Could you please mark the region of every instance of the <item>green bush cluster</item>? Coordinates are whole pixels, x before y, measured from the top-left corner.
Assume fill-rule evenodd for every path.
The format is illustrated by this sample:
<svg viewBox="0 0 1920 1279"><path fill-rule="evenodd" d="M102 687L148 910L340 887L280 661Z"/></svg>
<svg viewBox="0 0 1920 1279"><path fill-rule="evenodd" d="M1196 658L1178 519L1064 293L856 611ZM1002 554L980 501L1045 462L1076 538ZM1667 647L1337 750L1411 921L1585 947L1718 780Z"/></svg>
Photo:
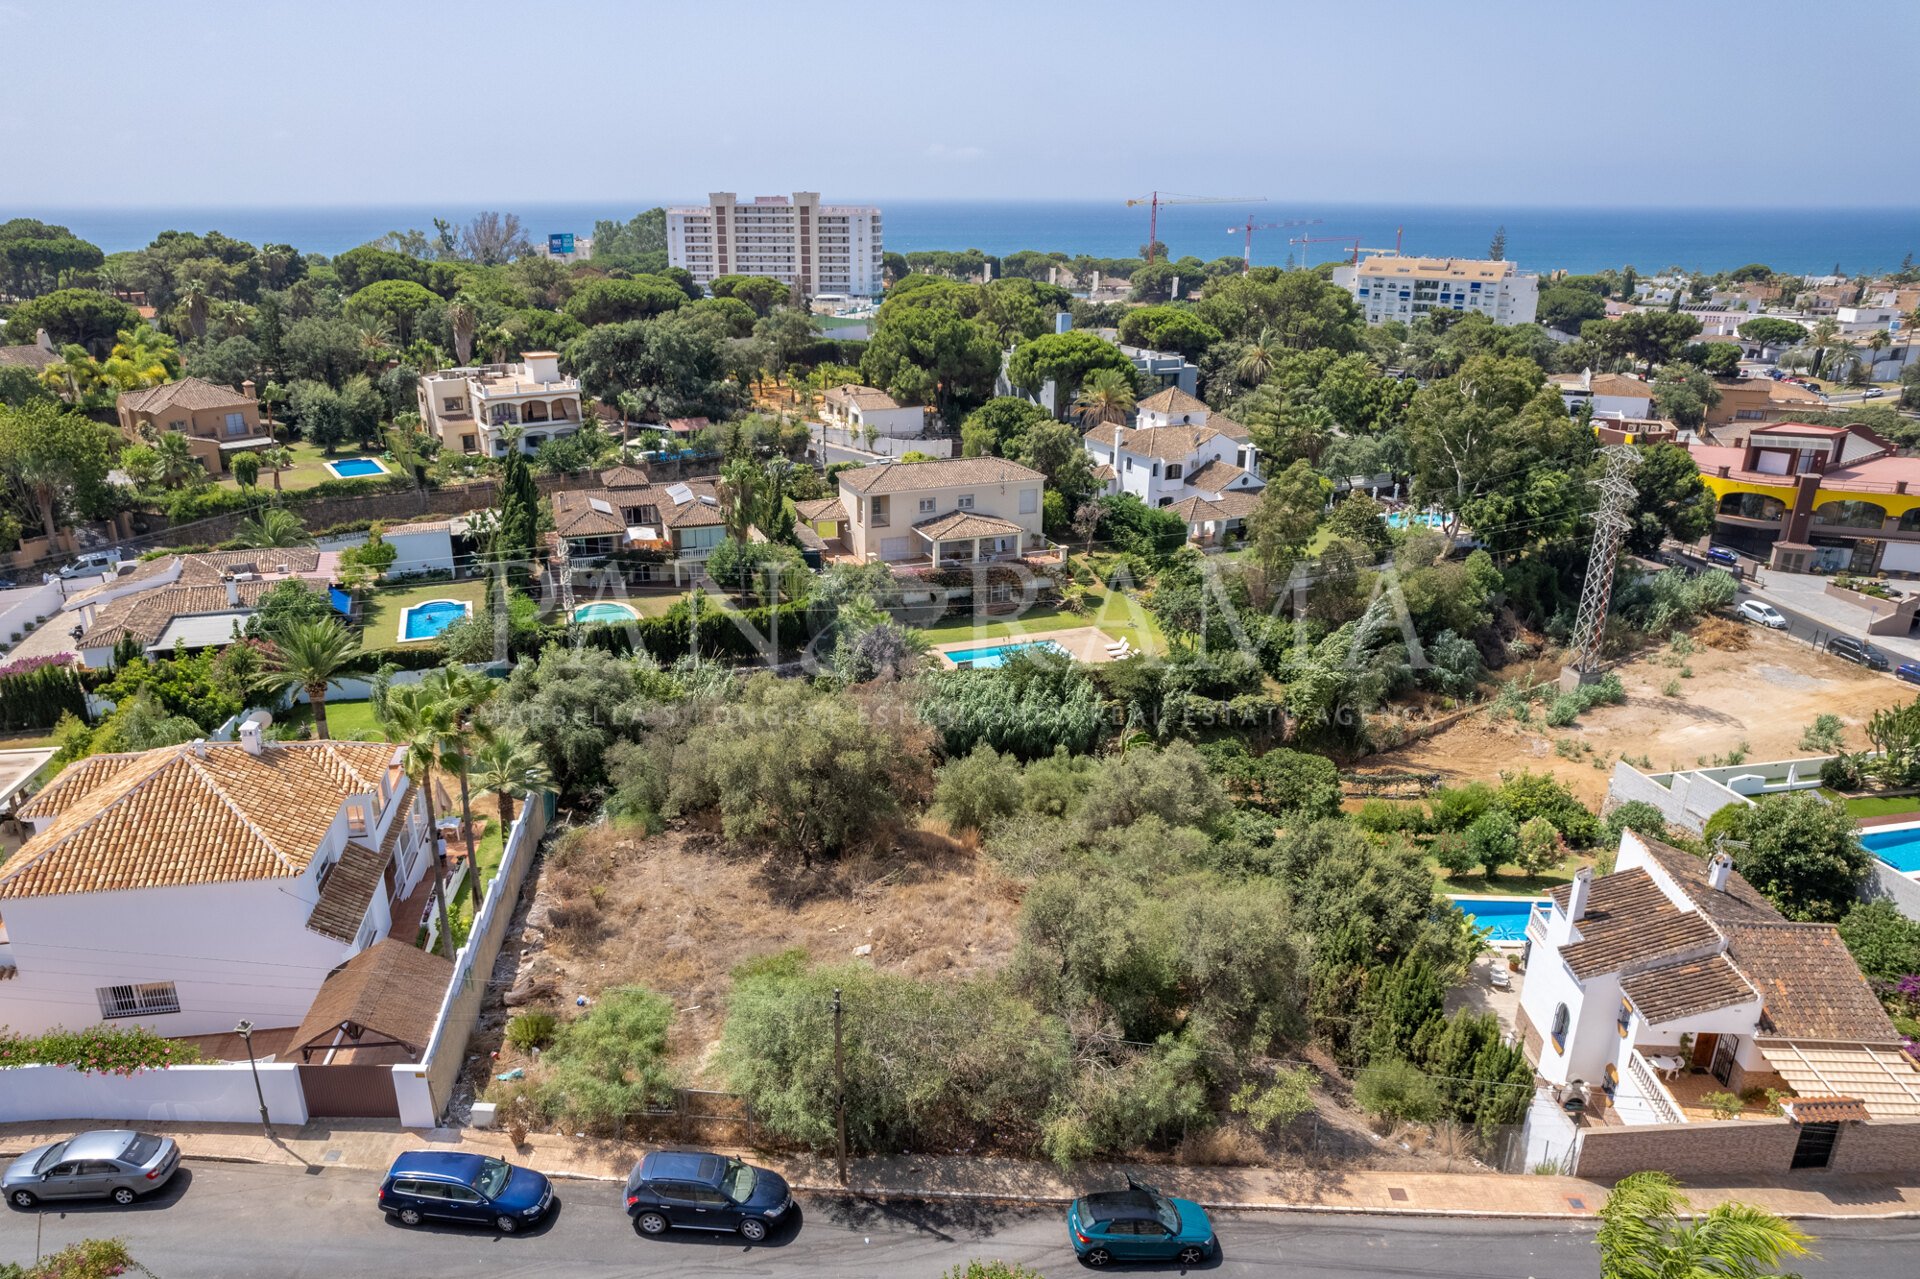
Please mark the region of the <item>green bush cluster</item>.
<svg viewBox="0 0 1920 1279"><path fill-rule="evenodd" d="M194 1046L168 1039L145 1027L96 1025L79 1030L54 1029L34 1036L13 1035L0 1030L0 1068L35 1064L69 1066L85 1073L130 1074L140 1070L197 1064L204 1058Z"/></svg>

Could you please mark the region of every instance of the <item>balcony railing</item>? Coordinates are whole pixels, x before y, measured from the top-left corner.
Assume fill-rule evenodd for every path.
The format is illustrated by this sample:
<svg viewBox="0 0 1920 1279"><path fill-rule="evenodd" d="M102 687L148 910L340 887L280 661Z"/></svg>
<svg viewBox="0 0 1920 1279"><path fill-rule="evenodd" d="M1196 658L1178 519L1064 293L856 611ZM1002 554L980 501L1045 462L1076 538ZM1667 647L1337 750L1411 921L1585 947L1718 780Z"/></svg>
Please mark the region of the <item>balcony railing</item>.
<svg viewBox="0 0 1920 1279"><path fill-rule="evenodd" d="M1636 1048L1628 1054L1629 1069L1635 1081L1636 1087L1654 1116L1649 1122L1674 1123L1686 1122L1677 1103Z"/></svg>

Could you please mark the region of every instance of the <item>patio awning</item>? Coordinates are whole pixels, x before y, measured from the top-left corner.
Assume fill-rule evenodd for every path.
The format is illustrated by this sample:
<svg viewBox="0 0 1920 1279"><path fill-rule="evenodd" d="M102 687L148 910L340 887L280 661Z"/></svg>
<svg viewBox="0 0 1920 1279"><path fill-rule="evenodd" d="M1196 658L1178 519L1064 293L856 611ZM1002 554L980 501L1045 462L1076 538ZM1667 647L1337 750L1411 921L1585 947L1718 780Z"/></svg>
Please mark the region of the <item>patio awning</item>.
<svg viewBox="0 0 1920 1279"><path fill-rule="evenodd" d="M1858 1099L1875 1118L1920 1117L1920 1071L1898 1045L1842 1044L1762 1038L1755 1044L1768 1062L1802 1098L1835 1098Z"/></svg>

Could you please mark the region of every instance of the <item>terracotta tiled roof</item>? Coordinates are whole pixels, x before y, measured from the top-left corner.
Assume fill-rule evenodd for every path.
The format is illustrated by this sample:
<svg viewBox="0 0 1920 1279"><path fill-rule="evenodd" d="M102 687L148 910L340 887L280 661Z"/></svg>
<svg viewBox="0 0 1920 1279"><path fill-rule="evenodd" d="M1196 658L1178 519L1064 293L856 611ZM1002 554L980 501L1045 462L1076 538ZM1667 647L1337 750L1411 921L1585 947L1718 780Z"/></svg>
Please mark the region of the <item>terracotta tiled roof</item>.
<svg viewBox="0 0 1920 1279"><path fill-rule="evenodd" d="M445 991L455 971L451 961L390 938L378 942L333 971L322 984L302 1022L291 1038L288 1053L303 1047L328 1047L343 1026L375 1039L398 1041L410 1048L415 1059L425 1049Z"/></svg>
<svg viewBox="0 0 1920 1279"><path fill-rule="evenodd" d="M1594 374L1590 383L1591 394L1625 398L1651 398L1652 389L1650 384L1630 375L1611 373Z"/></svg>
<svg viewBox="0 0 1920 1279"><path fill-rule="evenodd" d="M1119 439L1119 448L1133 455L1167 461L1182 461L1218 435L1210 426L1170 426L1153 428L1139 428L1128 431Z"/></svg>
<svg viewBox="0 0 1920 1279"><path fill-rule="evenodd" d="M1136 410L1169 415L1205 414L1212 412L1204 402L1176 387L1168 387L1136 403Z"/></svg>
<svg viewBox="0 0 1920 1279"><path fill-rule="evenodd" d="M1110 449L1115 448L1121 435L1125 432L1126 428L1122 425L1114 423L1099 423L1083 432L1083 440L1093 442Z"/></svg>
<svg viewBox="0 0 1920 1279"><path fill-rule="evenodd" d="M1100 463L1093 468L1092 474L1095 479L1103 481L1111 481L1117 479L1117 473L1110 463Z"/></svg>
<svg viewBox="0 0 1920 1279"><path fill-rule="evenodd" d="M1722 955L1715 955L1704 959L1690 960L1645 970L1622 980L1621 991L1648 1023L1657 1024L1758 999L1758 993Z"/></svg>
<svg viewBox="0 0 1920 1279"><path fill-rule="evenodd" d="M647 472L639 468L623 465L612 467L601 473L600 479L603 486L610 489L625 489L650 487L651 481Z"/></svg>
<svg viewBox="0 0 1920 1279"><path fill-rule="evenodd" d="M1725 891L1711 889L1707 879L1708 865L1706 860L1647 837L1640 836L1652 859L1678 886L1684 895L1717 925L1750 922L1782 922L1784 917L1736 871L1730 873Z"/></svg>
<svg viewBox="0 0 1920 1279"><path fill-rule="evenodd" d="M1259 495L1256 491L1235 490L1222 493L1219 500L1196 496L1177 502L1166 508L1188 523L1248 518L1259 504Z"/></svg>
<svg viewBox="0 0 1920 1279"><path fill-rule="evenodd" d="M389 743L329 741L269 743L261 756L232 743L187 744L121 757L125 762L109 771L86 760L72 767L90 770L67 787L65 773L39 798L59 814L0 868L0 899L297 876L304 873L346 798L374 793L395 751Z"/></svg>
<svg viewBox="0 0 1920 1279"><path fill-rule="evenodd" d="M1797 1095L1789 1104L1807 1101L1815 1113L1828 1109L1819 1103L1859 1101L1874 1119L1920 1116L1920 1071L1901 1046L1885 1044L1842 1044L1780 1039L1762 1035L1754 1043L1766 1061ZM1795 1114L1801 1122L1818 1122L1812 1113Z"/></svg>
<svg viewBox="0 0 1920 1279"><path fill-rule="evenodd" d="M85 757L67 766L49 784L18 810L17 815L23 819L42 819L56 816L139 758L137 754L109 754Z"/></svg>
<svg viewBox="0 0 1920 1279"><path fill-rule="evenodd" d="M328 873L307 923L308 929L343 943L354 941L382 879L387 862L380 851L350 840L338 861Z"/></svg>
<svg viewBox="0 0 1920 1279"><path fill-rule="evenodd" d="M838 498L824 498L820 500L796 502L795 507L799 519L810 522L820 520L840 518L845 512Z"/></svg>
<svg viewBox="0 0 1920 1279"><path fill-rule="evenodd" d="M1248 472L1230 463L1215 458L1189 474L1184 481L1187 485L1205 492L1224 492L1243 480L1254 477L1256 488L1265 486Z"/></svg>
<svg viewBox="0 0 1920 1279"><path fill-rule="evenodd" d="M842 487L864 496L875 496L909 491L980 484L1009 484L1043 480L1042 473L1006 459L991 457L975 457L907 463L886 462L839 472L838 479Z"/></svg>
<svg viewBox="0 0 1920 1279"><path fill-rule="evenodd" d="M122 393L116 401L117 407L135 412L154 412L171 408L191 410L242 409L254 406L254 401L235 390L193 377L187 377L160 386Z"/></svg>
<svg viewBox="0 0 1920 1279"><path fill-rule="evenodd" d="M59 361L60 357L57 352L49 351L37 344L0 346L0 366L21 366L37 372L43 371Z"/></svg>
<svg viewBox="0 0 1920 1279"><path fill-rule="evenodd" d="M684 485L690 496L685 502L675 502L670 491L680 485L657 486L649 501L658 508L662 523L668 528L690 528L725 524L725 518L720 506L716 487L710 481L687 481Z"/></svg>
<svg viewBox="0 0 1920 1279"><path fill-rule="evenodd" d="M1838 1122L1864 1122L1872 1117L1865 1103L1860 1099L1843 1097L1798 1096L1782 1100L1782 1105L1792 1119L1801 1123Z"/></svg>
<svg viewBox="0 0 1920 1279"><path fill-rule="evenodd" d="M173 585L127 595L101 606L79 644L85 648L100 648L115 645L124 637L131 637L146 645L158 639L175 617L250 609L261 597L280 583L275 581L257 580L235 583L239 604L232 604L225 585Z"/></svg>
<svg viewBox="0 0 1920 1279"><path fill-rule="evenodd" d="M220 584L228 572L248 571L270 574L282 573L296 575L319 572L323 553L314 547L289 547L220 551L192 554L181 557L181 573L177 584L191 586Z"/></svg>
<svg viewBox="0 0 1920 1279"><path fill-rule="evenodd" d="M1832 925L1781 921L1727 926L1728 955L1763 996L1762 1030L1787 1038L1862 1043L1897 1043L1898 1033Z"/></svg>
<svg viewBox="0 0 1920 1279"><path fill-rule="evenodd" d="M955 511L915 523L914 529L931 540L1015 535L1023 531L1019 525L1001 518L964 511Z"/></svg>
<svg viewBox="0 0 1920 1279"><path fill-rule="evenodd" d="M1701 913L1679 911L1647 871L1637 868L1593 880L1585 914L1574 925L1583 939L1561 948L1561 956L1580 981L1601 973L1618 972L1629 967L1650 966L1667 957L1678 957L1688 952L1718 949L1719 936ZM1550 894L1558 908L1565 910L1569 889L1565 885Z"/></svg>
<svg viewBox="0 0 1920 1279"><path fill-rule="evenodd" d="M1206 425L1223 435L1238 442L1249 442L1251 438L1250 433L1245 426L1221 414L1214 413L1209 415Z"/></svg>
<svg viewBox="0 0 1920 1279"><path fill-rule="evenodd" d="M634 504L632 491L616 496L608 490L568 490L554 492L551 497L555 531L563 537L608 536L624 534L627 525L621 513L622 504ZM592 504L596 500L606 506L607 510L599 510Z"/></svg>
<svg viewBox="0 0 1920 1279"><path fill-rule="evenodd" d="M823 396L825 402L834 405L869 410L882 411L903 408L894 398L878 388L856 384L843 384L826 391Z"/></svg>

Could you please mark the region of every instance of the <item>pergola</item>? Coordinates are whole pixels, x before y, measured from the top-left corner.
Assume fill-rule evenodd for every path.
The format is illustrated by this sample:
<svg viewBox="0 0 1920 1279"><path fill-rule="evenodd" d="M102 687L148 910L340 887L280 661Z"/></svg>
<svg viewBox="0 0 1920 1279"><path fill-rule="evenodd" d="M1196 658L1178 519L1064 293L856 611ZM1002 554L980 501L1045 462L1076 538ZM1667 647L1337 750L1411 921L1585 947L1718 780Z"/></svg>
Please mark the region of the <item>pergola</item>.
<svg viewBox="0 0 1920 1279"><path fill-rule="evenodd" d="M336 1050L393 1047L401 1049L410 1061L418 1061L427 1043L441 1000L454 970L450 960L388 937L352 958L327 976L307 1014L289 1042L287 1052L299 1051L302 1062L310 1062L314 1053L326 1055Z"/></svg>
<svg viewBox="0 0 1920 1279"><path fill-rule="evenodd" d="M981 542L1012 537L1014 551L1018 551L1024 530L1012 521L965 511L955 511L913 525L914 532L929 544L929 555L936 564L943 560L943 548L966 547L965 554L948 553L947 557L959 562L975 562L981 559Z"/></svg>

